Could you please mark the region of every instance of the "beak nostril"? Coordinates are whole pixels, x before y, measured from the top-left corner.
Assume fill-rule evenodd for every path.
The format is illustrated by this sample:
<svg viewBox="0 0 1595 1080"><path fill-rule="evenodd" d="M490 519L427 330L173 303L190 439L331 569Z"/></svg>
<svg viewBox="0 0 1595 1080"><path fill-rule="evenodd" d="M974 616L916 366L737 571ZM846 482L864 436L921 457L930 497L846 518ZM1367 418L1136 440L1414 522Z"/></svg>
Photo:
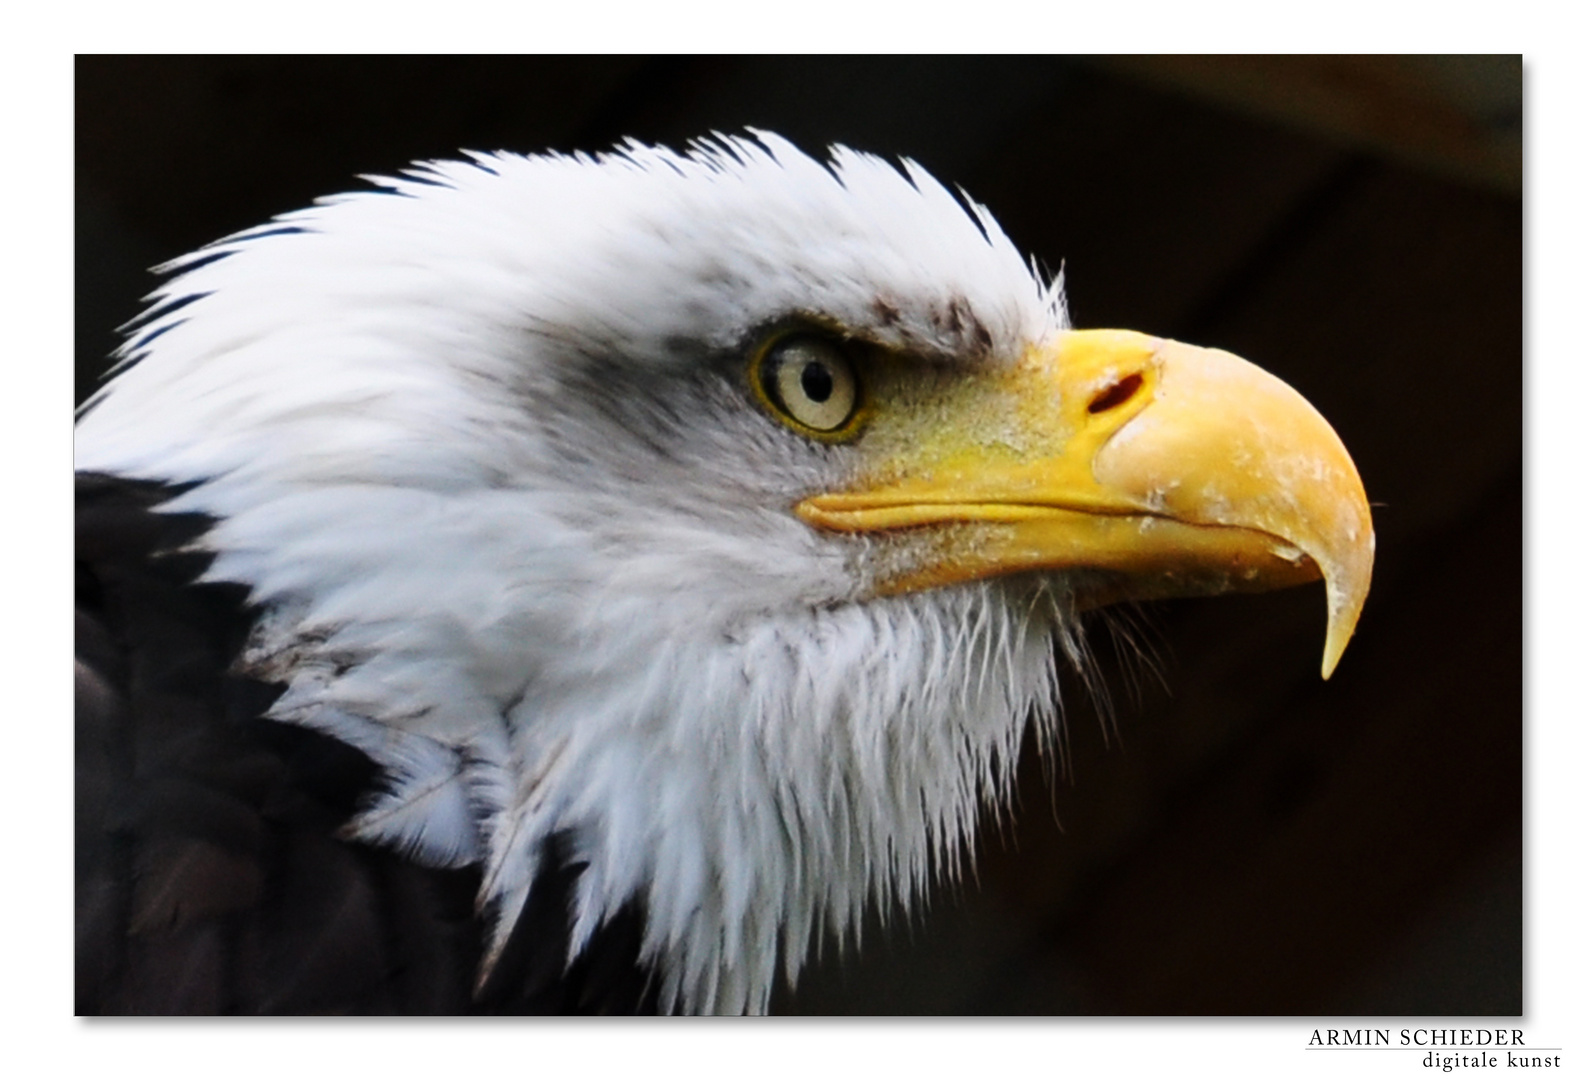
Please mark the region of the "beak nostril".
<svg viewBox="0 0 1595 1080"><path fill-rule="evenodd" d="M1088 413L1097 414L1122 404L1131 398L1142 385L1143 377L1138 373L1127 376L1100 393L1088 406Z"/></svg>

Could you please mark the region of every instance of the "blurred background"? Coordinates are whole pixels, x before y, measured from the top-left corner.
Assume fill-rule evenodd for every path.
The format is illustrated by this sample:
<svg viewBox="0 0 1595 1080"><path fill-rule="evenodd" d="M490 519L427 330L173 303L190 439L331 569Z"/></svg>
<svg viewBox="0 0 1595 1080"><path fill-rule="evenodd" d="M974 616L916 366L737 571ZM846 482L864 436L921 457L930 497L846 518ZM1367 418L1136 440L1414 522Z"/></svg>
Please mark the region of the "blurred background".
<svg viewBox="0 0 1595 1080"><path fill-rule="evenodd" d="M1019 247L1052 268L1063 262L1075 325L1131 328L1231 350L1285 377L1326 415L1353 454L1374 505L1379 557L1362 624L1333 681L1318 679L1324 619L1322 590L1148 605L1093 629L1111 710L1072 690L1066 695L1067 747L1026 756L1013 813L989 820L973 870L912 916L895 911L855 946L829 947L774 1007L796 1013L1209 1015L1513 1015L1523 1013L1522 62L1518 56L1416 57L137 57L78 57L76 75L77 399L93 391L123 323L154 284L147 267L408 162L473 149L600 150L627 136L679 146L706 132L767 127L819 155L831 143L913 158L990 207Z"/></svg>

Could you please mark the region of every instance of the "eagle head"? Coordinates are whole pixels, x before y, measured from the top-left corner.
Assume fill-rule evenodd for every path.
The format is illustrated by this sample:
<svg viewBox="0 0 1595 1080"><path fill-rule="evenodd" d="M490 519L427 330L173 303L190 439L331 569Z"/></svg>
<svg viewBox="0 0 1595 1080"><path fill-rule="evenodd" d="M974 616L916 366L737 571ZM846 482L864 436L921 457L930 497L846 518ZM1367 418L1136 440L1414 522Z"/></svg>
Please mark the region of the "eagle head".
<svg viewBox="0 0 1595 1080"><path fill-rule="evenodd" d="M1347 643L1369 584L1374 537L1354 465L1327 423L1287 385L1232 355L1128 332L1071 330L1060 286L1024 260L985 208L951 194L921 169L838 148L821 164L772 134L700 142L682 154L633 142L600 156L484 154L421 165L178 258L121 352L121 370L86 406L77 430L77 468L179 485L165 511L206 515L207 578L247 585L256 623L235 666L283 687L268 716L339 738L370 756L384 776L344 834L438 867L478 866L491 927L483 974L491 970L559 835L579 866L570 912L570 956L628 904L644 912L641 951L668 1007L692 1011L761 1011L780 970L794 978L817 932L856 933L866 908L908 903L961 865L983 808L1005 803L1027 726L1053 724L1057 656L1080 658L1079 612L1118 600L1266 588L1324 578L1328 595L1327 676Z"/></svg>

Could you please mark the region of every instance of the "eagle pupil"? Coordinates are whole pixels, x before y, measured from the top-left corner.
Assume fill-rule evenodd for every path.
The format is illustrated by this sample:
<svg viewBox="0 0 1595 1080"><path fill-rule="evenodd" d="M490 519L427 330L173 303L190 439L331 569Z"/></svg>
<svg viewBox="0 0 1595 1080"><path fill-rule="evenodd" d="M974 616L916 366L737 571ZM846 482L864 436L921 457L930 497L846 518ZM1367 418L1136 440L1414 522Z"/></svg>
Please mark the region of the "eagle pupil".
<svg viewBox="0 0 1595 1080"><path fill-rule="evenodd" d="M815 403L824 403L829 399L833 391L833 378L826 366L817 361L811 361L805 365L800 378L802 388L806 396Z"/></svg>

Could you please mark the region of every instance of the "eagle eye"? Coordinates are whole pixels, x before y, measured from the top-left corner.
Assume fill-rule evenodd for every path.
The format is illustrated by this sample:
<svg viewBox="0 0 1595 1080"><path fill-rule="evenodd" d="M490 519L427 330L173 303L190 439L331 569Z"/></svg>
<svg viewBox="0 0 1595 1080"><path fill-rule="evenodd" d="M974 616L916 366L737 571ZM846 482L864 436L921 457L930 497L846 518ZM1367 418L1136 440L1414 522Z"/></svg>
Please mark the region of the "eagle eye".
<svg viewBox="0 0 1595 1080"><path fill-rule="evenodd" d="M822 338L811 336L793 336L779 340L763 354L757 365L756 378L764 400L785 419L805 432L823 435L842 433L857 413L859 385L853 365L839 346Z"/></svg>

